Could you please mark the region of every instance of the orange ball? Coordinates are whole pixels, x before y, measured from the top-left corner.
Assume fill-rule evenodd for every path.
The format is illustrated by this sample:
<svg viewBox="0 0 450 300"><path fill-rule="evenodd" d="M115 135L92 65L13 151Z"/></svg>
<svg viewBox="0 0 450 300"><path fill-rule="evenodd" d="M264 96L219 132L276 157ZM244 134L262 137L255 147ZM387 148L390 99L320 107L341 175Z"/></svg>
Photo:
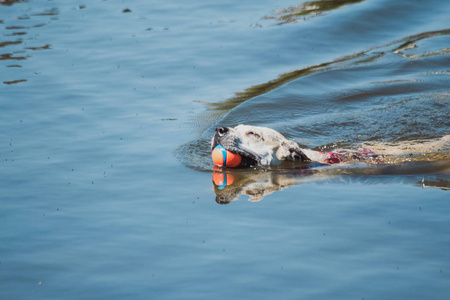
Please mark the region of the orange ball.
<svg viewBox="0 0 450 300"><path fill-rule="evenodd" d="M218 186L219 189L223 189L227 186L232 184L234 180L234 176L230 174L218 173L213 173L213 181L216 186Z"/></svg>
<svg viewBox="0 0 450 300"><path fill-rule="evenodd" d="M218 166L223 167L221 166L230 167L237 167L241 163L242 159L241 155L233 153L227 150L223 147L223 146L220 145L216 146L212 152L212 159L214 163Z"/></svg>

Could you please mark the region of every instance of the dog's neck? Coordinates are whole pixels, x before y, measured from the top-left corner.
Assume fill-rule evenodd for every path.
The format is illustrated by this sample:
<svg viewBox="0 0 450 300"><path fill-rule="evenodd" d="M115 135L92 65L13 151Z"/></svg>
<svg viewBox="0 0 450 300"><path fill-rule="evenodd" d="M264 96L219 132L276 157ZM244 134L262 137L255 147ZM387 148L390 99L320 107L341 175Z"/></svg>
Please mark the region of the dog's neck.
<svg viewBox="0 0 450 300"><path fill-rule="evenodd" d="M320 152L308 149L302 149L302 152L310 159L308 160L315 161L324 161L327 157L326 155Z"/></svg>

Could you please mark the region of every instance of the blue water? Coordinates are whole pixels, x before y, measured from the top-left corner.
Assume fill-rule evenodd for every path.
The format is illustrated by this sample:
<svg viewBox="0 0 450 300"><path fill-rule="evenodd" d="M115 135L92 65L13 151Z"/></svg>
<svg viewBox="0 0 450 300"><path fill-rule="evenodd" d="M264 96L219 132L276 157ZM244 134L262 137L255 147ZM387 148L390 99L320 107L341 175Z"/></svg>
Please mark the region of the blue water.
<svg viewBox="0 0 450 300"><path fill-rule="evenodd" d="M363 142L388 143L439 141L449 134L450 5L445 1L317 1L308 3L292 1L228 1L214 4L207 1L104 1L63 3L56 1L0 1L0 299L256 299L449 299L450 261L449 145L390 166L339 166L317 170L280 169L231 171L227 187L214 185L209 142L216 126L245 123L272 127L307 147L325 150L337 146L352 148Z"/></svg>

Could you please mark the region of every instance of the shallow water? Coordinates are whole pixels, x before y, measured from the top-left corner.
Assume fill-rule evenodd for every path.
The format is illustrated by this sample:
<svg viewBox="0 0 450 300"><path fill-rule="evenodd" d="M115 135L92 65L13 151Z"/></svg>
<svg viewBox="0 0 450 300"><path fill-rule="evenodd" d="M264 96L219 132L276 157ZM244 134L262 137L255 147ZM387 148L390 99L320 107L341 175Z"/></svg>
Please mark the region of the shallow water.
<svg viewBox="0 0 450 300"><path fill-rule="evenodd" d="M449 218L450 159L449 126L450 5L445 1L231 1L213 4L207 1L113 1L64 3L43 1L0 1L0 127L0 223L0 299L149 299L196 299L200 298L293 299L447 299L450 293ZM209 141L217 125L233 126L240 123L272 127L305 147L323 150L339 147L354 148L366 145L398 156L384 165L359 164L314 168L289 163L278 167L212 172Z"/></svg>

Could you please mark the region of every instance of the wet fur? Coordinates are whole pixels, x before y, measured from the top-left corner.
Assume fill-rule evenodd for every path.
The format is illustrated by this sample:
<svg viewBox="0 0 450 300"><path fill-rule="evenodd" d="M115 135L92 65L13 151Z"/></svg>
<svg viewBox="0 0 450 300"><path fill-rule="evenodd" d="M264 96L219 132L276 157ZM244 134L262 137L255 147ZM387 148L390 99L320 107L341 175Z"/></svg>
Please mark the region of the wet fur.
<svg viewBox="0 0 450 300"><path fill-rule="evenodd" d="M320 161L323 157L318 152L300 148L296 142L286 139L282 134L270 128L264 127L245 125L239 125L233 128L229 127L218 127L211 143L212 150L218 145L222 145L226 149L234 153L240 154L244 159L244 165L277 165L284 161Z"/></svg>

